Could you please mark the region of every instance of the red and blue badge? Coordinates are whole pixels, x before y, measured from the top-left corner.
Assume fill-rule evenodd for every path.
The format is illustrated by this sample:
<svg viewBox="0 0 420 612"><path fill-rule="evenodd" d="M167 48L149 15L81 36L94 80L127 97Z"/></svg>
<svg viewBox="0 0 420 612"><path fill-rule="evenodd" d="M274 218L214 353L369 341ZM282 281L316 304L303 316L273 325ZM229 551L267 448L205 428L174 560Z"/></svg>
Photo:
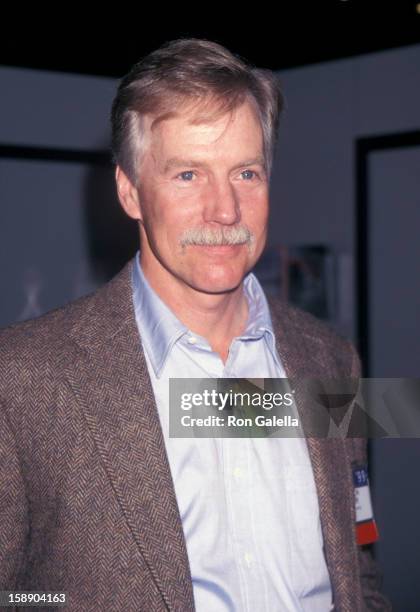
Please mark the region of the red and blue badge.
<svg viewBox="0 0 420 612"><path fill-rule="evenodd" d="M373 543L379 539L379 534L375 520L374 521L369 482L368 477L367 466L363 465L358 465L353 467L353 479L355 495L356 525L357 544L362 545Z"/></svg>

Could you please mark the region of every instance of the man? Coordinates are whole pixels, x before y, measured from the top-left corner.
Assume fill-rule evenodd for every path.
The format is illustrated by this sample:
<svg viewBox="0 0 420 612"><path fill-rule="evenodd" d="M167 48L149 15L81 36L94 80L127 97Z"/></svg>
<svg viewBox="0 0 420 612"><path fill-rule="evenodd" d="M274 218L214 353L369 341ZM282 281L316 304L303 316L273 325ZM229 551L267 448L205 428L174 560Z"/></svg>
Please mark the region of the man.
<svg viewBox="0 0 420 612"><path fill-rule="evenodd" d="M235 377L360 376L359 361L352 346L310 316L279 302L269 305L256 278L250 272L265 246L268 219L269 177L282 97L273 74L250 67L215 42L187 39L170 42L140 61L121 82L112 109L113 147L117 193L125 212L139 223L140 250L109 283L94 293L36 319L2 330L0 356L1 435L0 589L66 592L68 610L308 610L389 610L389 604L378 591L378 572L368 550L356 544L352 466L367 463L363 440L171 438L168 433L168 390L170 378Z"/></svg>

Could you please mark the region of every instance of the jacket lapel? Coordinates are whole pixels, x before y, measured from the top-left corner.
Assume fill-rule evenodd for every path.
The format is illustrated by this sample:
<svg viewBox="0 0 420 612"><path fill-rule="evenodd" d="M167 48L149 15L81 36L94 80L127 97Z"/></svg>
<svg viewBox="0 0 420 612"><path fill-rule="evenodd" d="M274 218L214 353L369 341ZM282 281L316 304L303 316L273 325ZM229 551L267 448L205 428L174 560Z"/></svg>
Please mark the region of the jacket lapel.
<svg viewBox="0 0 420 612"><path fill-rule="evenodd" d="M355 528L355 508L353 484L345 442L342 438L308 437L306 439L313 470L318 497L326 560L333 589L335 606L337 610L352 612L362 609L362 596L358 571L358 564ZM296 322L288 307L280 302L269 299L271 314L276 337L277 350L286 372L287 377L297 382L296 403L304 429L308 426L310 431L316 431L314 419L319 417L305 394L299 384L302 379L337 377L337 373L329 364L332 358L322 354L322 347L317 338L311 335L310 330L306 331L302 321Z"/></svg>
<svg viewBox="0 0 420 612"><path fill-rule="evenodd" d="M131 261L112 280L86 299L85 308L75 320L69 333L74 340L74 357L66 373L82 410L127 523L168 609L185 611L194 609L192 584L183 530L153 392L135 320L131 291Z"/></svg>

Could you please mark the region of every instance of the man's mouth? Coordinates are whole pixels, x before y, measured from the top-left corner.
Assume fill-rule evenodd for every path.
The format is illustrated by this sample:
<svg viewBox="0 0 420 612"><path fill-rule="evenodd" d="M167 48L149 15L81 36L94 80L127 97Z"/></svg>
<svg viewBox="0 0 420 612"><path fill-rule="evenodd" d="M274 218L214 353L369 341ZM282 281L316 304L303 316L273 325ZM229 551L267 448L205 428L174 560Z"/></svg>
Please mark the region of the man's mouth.
<svg viewBox="0 0 420 612"><path fill-rule="evenodd" d="M208 245L204 244L200 245L192 245L212 255L227 255L238 251L246 245L246 243L237 243L239 244L221 245Z"/></svg>

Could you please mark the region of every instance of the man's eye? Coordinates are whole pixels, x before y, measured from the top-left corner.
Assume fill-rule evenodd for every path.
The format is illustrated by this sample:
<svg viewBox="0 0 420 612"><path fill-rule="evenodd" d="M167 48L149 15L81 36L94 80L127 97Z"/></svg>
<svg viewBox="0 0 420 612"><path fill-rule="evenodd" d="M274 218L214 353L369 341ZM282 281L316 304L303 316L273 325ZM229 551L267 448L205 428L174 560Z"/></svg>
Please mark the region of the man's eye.
<svg viewBox="0 0 420 612"><path fill-rule="evenodd" d="M246 170L241 173L242 176L246 175L245 177L248 181L248 179L252 179L255 174L256 176L256 173L254 171L250 170Z"/></svg>
<svg viewBox="0 0 420 612"><path fill-rule="evenodd" d="M183 181L191 181L193 177L194 173L193 171L184 171L179 174L178 177L181 177Z"/></svg>

